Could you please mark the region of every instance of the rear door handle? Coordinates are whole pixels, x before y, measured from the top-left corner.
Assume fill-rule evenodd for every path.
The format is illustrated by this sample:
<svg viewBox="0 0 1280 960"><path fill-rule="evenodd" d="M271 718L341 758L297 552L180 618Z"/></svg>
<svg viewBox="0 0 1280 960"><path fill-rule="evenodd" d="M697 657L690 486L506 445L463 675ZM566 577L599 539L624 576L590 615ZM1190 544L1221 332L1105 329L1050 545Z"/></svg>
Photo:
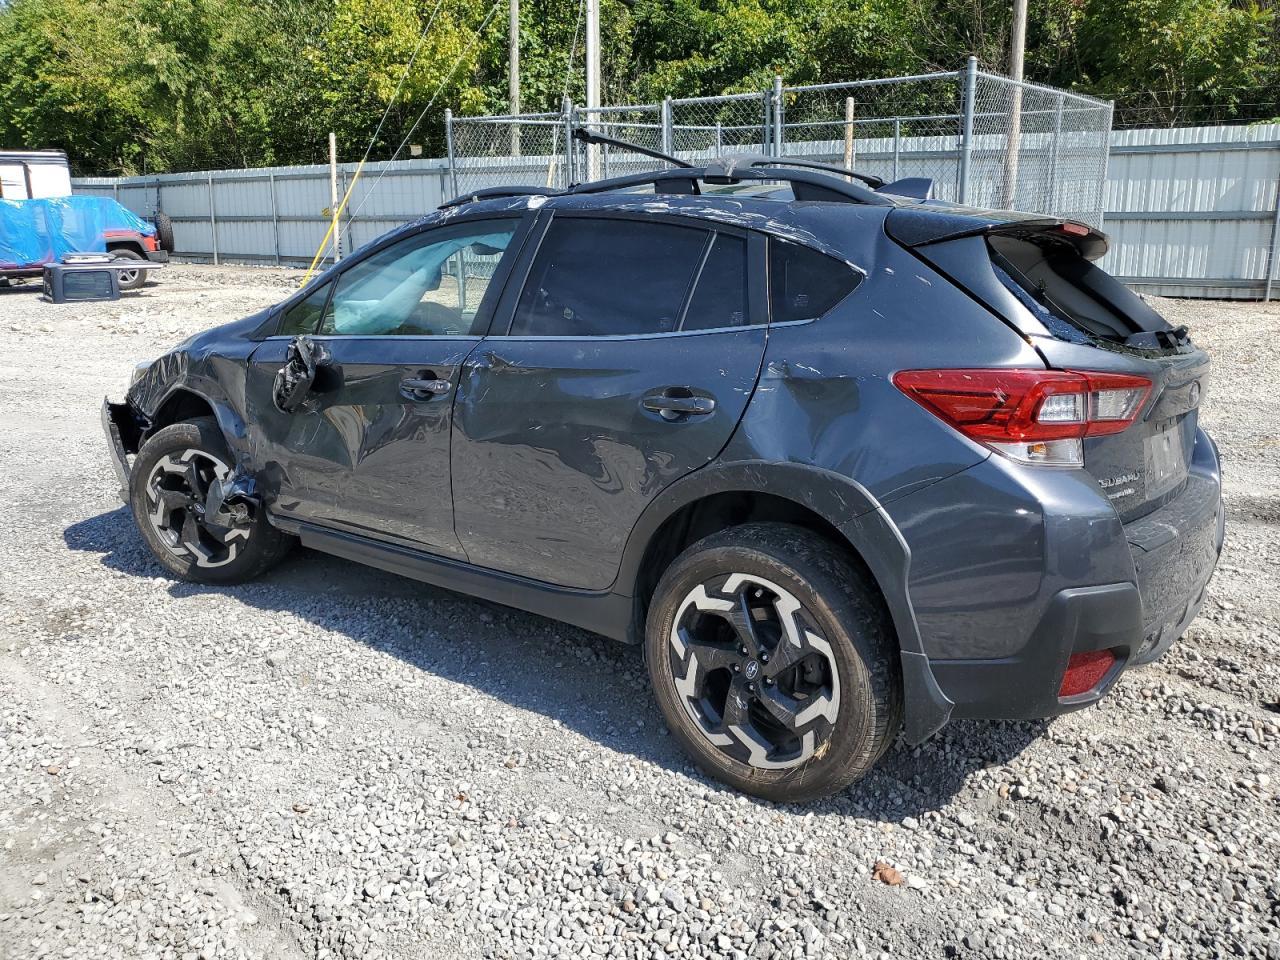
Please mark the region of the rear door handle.
<svg viewBox="0 0 1280 960"><path fill-rule="evenodd" d="M452 387L450 380L431 378L406 378L401 381L401 392L413 399L426 400L436 396L448 393Z"/></svg>
<svg viewBox="0 0 1280 960"><path fill-rule="evenodd" d="M702 396L694 396L687 390L681 389L679 393L668 391L658 395L646 396L642 401L642 406L647 410L659 413L664 419L671 420L694 416L705 416L713 413L716 405L713 398Z"/></svg>

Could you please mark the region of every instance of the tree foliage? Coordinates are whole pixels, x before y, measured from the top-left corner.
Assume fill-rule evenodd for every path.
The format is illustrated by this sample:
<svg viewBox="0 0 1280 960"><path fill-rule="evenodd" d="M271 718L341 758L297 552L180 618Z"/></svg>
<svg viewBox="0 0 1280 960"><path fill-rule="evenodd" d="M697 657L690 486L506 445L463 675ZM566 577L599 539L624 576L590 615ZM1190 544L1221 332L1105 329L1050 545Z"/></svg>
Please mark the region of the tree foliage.
<svg viewBox="0 0 1280 960"><path fill-rule="evenodd" d="M426 109L413 141L439 152L443 107L466 114L507 111L507 0L381 0L0 0L0 147L62 147L80 173L130 173L323 161L328 131L336 130L343 160L362 156L388 103L392 105L372 156L390 156ZM972 53L989 69L1004 70L1010 25L1007 0L602 0L605 101L632 102L763 89L778 72L791 84L956 69ZM1121 113L1150 124L1247 119L1280 114L1280 58L1275 0L1032 0L1027 55L1028 78L1118 99ZM583 100L582 0L523 0L521 7L522 105L525 111L555 109L564 95Z"/></svg>

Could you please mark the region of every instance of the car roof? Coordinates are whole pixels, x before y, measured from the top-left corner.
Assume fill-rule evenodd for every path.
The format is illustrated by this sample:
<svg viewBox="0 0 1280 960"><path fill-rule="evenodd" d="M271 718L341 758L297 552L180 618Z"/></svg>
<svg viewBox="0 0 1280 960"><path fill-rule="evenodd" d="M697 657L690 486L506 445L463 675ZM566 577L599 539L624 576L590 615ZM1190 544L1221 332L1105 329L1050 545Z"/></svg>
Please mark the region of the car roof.
<svg viewBox="0 0 1280 960"><path fill-rule="evenodd" d="M705 221L708 226L723 225L761 232L811 246L848 261L853 237L860 234L865 238L869 226L879 233L885 216L894 206L872 206L822 201L800 201L730 192L709 192L699 195L623 192L617 192L482 199L445 209L423 220L430 221L444 213L449 221L507 215L537 208L566 213L603 213L651 218L679 218Z"/></svg>

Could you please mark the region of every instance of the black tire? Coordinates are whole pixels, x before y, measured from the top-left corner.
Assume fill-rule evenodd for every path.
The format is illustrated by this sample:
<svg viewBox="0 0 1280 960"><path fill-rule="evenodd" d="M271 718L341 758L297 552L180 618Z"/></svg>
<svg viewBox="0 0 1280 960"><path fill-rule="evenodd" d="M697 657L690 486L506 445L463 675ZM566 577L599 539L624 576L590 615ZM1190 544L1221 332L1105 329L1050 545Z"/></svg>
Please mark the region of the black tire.
<svg viewBox="0 0 1280 960"><path fill-rule="evenodd" d="M688 547L665 572L651 601L646 626L646 658L658 703L670 730L703 771L741 791L773 801L801 802L835 794L866 774L886 751L901 725L901 683L896 638L879 591L840 547L805 529L781 523L752 523L715 533ZM793 721L808 716L806 723L781 723L776 706L786 703ZM728 610L743 624L750 610L750 627L733 626ZM723 690L723 707L715 705Z"/></svg>
<svg viewBox="0 0 1280 960"><path fill-rule="evenodd" d="M229 476L235 465L214 418L199 418L164 427L146 441L136 457L130 475L130 507L139 530L155 558L175 576L195 582L226 585L254 579L278 563L292 547L295 539L271 526L262 510L245 503L231 508L237 518L235 523L213 524L202 514L211 480ZM194 484L198 491L195 497L186 496ZM184 495L190 506L181 505Z"/></svg>
<svg viewBox="0 0 1280 960"><path fill-rule="evenodd" d="M128 271L118 271L119 286L122 291L130 291L140 289L145 285L147 277L147 271L143 269ZM136 251L128 248L117 248L110 251L113 257L118 260L133 260L146 262L146 258Z"/></svg>
<svg viewBox="0 0 1280 960"><path fill-rule="evenodd" d="M162 212L157 212L153 219L157 238L160 248L167 252L172 253L175 248L174 242L173 221L168 215Z"/></svg>

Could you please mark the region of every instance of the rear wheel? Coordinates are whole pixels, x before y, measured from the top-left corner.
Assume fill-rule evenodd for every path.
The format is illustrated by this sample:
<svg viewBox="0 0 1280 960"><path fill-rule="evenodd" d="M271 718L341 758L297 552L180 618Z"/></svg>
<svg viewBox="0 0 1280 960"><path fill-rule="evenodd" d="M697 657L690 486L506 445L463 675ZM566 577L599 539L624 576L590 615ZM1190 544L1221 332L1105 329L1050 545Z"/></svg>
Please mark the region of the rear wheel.
<svg viewBox="0 0 1280 960"><path fill-rule="evenodd" d="M205 583L230 584L250 580L276 564L290 549L294 539L271 526L260 508L246 502L227 502L222 498L233 473L232 460L214 419L202 418L166 426L146 441L135 460L130 477L130 505L138 527L156 559L172 573L184 579Z"/></svg>
<svg viewBox="0 0 1280 960"><path fill-rule="evenodd" d="M659 705L670 728L702 770L743 791L775 801L803 801L836 793L864 775L885 751L900 725L901 696L894 635L878 592L837 546L804 529L783 524L760 522L722 531L692 545L673 563L660 582L651 604L646 631L647 660Z"/></svg>
<svg viewBox="0 0 1280 960"><path fill-rule="evenodd" d="M119 287L123 291L129 291L139 289L145 285L147 275L147 271L142 269L118 270ZM139 252L126 248L119 248L111 251L113 257L117 260L125 260L146 262L145 258Z"/></svg>

